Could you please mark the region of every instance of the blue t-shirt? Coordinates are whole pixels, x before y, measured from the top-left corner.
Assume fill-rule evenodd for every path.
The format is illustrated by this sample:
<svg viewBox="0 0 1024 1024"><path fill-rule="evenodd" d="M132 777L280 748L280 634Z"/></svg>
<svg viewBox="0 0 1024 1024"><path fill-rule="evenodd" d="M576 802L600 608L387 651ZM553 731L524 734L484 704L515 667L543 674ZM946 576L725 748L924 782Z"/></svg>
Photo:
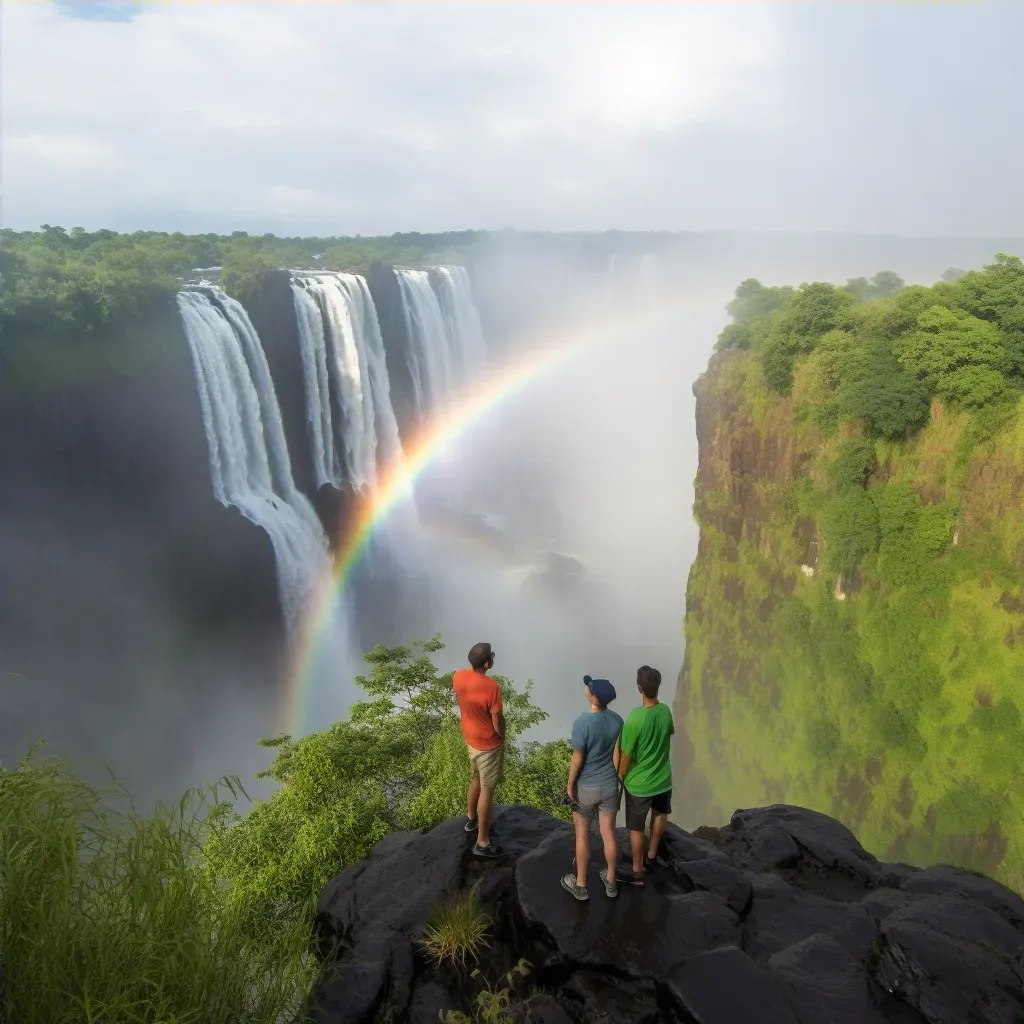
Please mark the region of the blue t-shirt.
<svg viewBox="0 0 1024 1024"><path fill-rule="evenodd" d="M615 783L617 776L613 760L614 749L623 727L623 720L615 712L606 708L599 712L588 712L579 716L572 725L571 744L574 750L582 751L585 757L584 764L576 785L596 787Z"/></svg>

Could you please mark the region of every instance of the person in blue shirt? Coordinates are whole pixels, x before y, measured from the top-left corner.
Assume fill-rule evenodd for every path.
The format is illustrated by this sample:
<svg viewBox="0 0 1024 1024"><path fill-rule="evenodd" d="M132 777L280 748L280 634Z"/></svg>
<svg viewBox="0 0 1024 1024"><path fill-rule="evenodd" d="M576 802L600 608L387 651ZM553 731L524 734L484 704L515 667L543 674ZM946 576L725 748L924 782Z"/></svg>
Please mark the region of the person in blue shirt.
<svg viewBox="0 0 1024 1024"><path fill-rule="evenodd" d="M617 846L615 834L615 823L620 797L618 772L620 756L619 742L624 720L607 707L616 697L615 688L609 680L583 676L589 710L577 718L572 727L571 742L573 749L567 788L568 798L574 812L576 858L575 871L562 877L561 885L579 901L589 899L586 885L590 854L590 829L595 812L598 816L607 867L599 873L608 898L618 896L616 876Z"/></svg>

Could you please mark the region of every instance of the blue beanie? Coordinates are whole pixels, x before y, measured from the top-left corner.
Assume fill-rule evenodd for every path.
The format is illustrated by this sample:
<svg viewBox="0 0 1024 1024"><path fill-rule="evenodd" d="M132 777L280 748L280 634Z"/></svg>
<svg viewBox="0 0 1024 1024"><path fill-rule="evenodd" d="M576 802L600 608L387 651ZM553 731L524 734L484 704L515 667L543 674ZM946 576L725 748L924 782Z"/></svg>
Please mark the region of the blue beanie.
<svg viewBox="0 0 1024 1024"><path fill-rule="evenodd" d="M590 675L585 675L583 681L597 700L606 708L616 697L616 691L612 683L606 679L593 679Z"/></svg>

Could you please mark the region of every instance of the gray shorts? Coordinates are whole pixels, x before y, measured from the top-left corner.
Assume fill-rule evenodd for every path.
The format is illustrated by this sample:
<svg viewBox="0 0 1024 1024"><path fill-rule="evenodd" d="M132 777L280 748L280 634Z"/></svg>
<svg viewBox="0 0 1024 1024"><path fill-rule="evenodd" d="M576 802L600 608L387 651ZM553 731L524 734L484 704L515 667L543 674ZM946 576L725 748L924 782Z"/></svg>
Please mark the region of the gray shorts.
<svg viewBox="0 0 1024 1024"><path fill-rule="evenodd" d="M620 788L617 782L595 786L577 785L577 802L580 808L580 814L590 821L598 811L606 813L617 813L620 800Z"/></svg>

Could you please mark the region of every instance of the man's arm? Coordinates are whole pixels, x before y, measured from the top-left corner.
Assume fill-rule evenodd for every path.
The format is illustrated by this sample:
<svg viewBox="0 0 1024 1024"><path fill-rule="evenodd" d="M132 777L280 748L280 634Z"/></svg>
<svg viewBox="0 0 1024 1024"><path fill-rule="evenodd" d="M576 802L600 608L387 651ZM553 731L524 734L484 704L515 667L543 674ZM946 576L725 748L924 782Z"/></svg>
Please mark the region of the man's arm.
<svg viewBox="0 0 1024 1024"><path fill-rule="evenodd" d="M631 762L630 756L624 752L621 752L618 768L618 774L620 779L624 779L629 769Z"/></svg>
<svg viewBox="0 0 1024 1024"><path fill-rule="evenodd" d="M585 758L583 750L574 750L571 758L567 789L569 797L575 799L575 793L576 783L583 766Z"/></svg>
<svg viewBox="0 0 1024 1024"><path fill-rule="evenodd" d="M505 739L505 727L504 722L502 697L500 685L495 682L495 691L492 703L490 709L492 724L495 731L503 743Z"/></svg>
<svg viewBox="0 0 1024 1024"><path fill-rule="evenodd" d="M621 740L617 739L613 753L613 765L617 774L619 772L621 759L622 755L620 741Z"/></svg>

